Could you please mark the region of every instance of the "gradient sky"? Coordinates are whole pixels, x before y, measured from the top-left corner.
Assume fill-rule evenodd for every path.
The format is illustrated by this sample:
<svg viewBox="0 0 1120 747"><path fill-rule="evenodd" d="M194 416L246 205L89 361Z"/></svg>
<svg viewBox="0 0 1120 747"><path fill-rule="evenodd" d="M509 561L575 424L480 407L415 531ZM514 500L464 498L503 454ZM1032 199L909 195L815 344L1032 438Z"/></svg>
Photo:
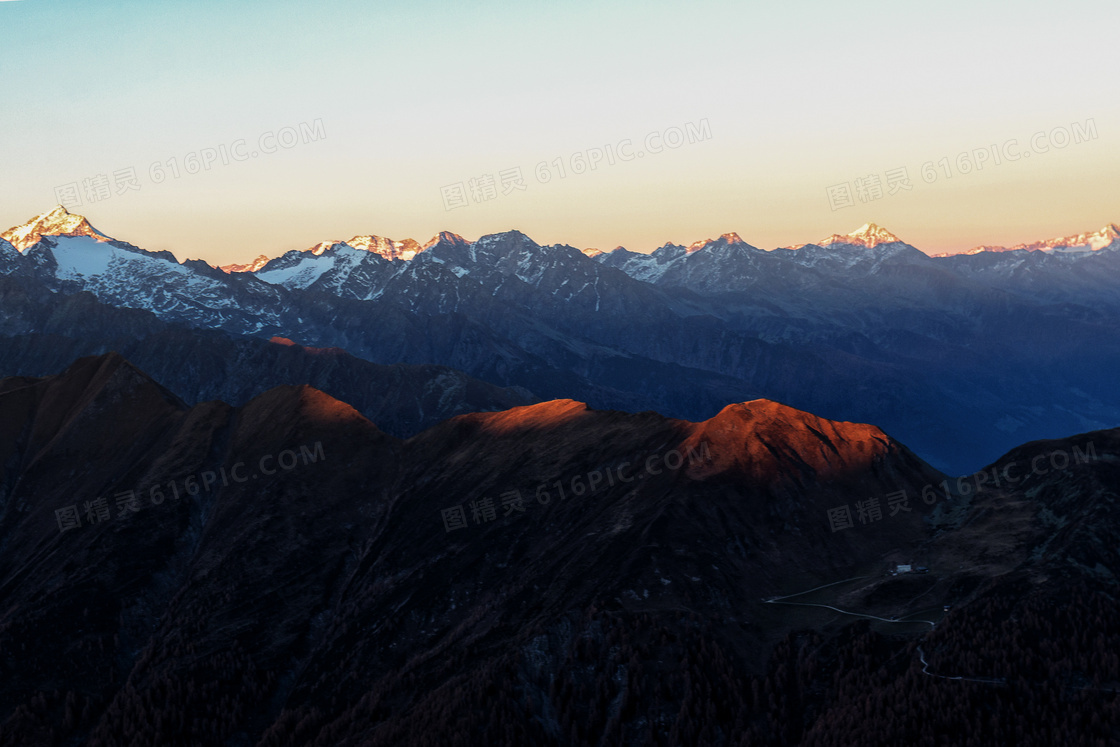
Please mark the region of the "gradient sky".
<svg viewBox="0 0 1120 747"><path fill-rule="evenodd" d="M5 229L55 205L56 187L134 167L140 188L71 208L111 235L151 249L223 264L365 233L423 241L445 229L469 238L517 227L541 243L649 251L667 241L685 244L732 230L762 249L807 242L875 221L927 252L957 251L981 244L1011 244L1086 231L1120 220L1120 65L1109 36L1120 20L1120 3L942 2L508 2L183 2L8 0L0 3L0 220ZM187 155L245 140L244 153L256 152L259 136L320 120L325 138L187 174ZM440 188L520 166L526 189L447 211ZM826 188L876 174L905 166L913 188L832 210ZM560 178L552 161L629 138L643 157ZM1031 151L1031 137L1077 123L1097 137L995 165L990 150ZM706 120L711 139L644 154L645 135ZM989 152L984 169L959 174L956 158L979 148ZM952 176L922 181L922 164L949 157ZM176 158L181 175L154 184L149 166ZM534 168L543 160L554 177L538 182Z"/></svg>

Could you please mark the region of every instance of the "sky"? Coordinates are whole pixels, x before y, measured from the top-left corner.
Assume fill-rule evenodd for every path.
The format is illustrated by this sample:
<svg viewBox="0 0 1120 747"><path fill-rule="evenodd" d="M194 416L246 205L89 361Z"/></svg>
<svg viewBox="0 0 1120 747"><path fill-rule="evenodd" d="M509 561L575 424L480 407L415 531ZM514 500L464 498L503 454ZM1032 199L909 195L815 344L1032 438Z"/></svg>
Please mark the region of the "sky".
<svg viewBox="0 0 1120 747"><path fill-rule="evenodd" d="M1107 36L1120 20L1120 4L1109 2L875 2L533 2L285 2L0 0L0 225L15 226L61 202L110 235L150 249L223 264L365 234L423 241L446 229L469 238L516 228L544 243L650 251L667 242L685 244L733 231L760 249L799 244L875 222L929 253L961 251L982 244L1007 245L1094 230L1120 220L1120 63Z"/></svg>

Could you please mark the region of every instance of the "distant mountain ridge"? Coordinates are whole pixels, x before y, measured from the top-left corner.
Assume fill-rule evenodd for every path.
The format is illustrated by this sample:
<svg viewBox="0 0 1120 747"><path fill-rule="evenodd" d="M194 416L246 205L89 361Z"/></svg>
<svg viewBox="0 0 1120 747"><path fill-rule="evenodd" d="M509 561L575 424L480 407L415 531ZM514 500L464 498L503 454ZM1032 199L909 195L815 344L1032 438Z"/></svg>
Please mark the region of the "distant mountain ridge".
<svg viewBox="0 0 1120 747"><path fill-rule="evenodd" d="M376 235L357 235L346 241L332 240L321 242L304 251L294 250L276 257L261 254L250 262L224 265L218 268L228 273L256 273L269 263L287 256L309 252L316 257L330 249L341 245L378 255L389 260L408 260L441 242L472 243L451 232L442 231L423 244L413 239L394 240ZM46 236L88 236L101 241L113 240L93 227L85 217L68 212L64 206L58 206L0 234L0 240L8 241L22 253ZM1072 253L1120 249L1120 228L1113 222L1098 230L1007 247L992 245L979 246L962 253L969 255L984 252L1032 251L1065 250ZM809 246L846 246L872 248L885 244L904 243L897 235L870 221L847 234L833 234L815 242L792 245L784 249L798 249ZM673 247L685 248L687 255L713 246L748 245L736 232L728 232L715 239L698 240L685 247L667 242L662 248ZM579 250L590 257L597 258L624 249L618 248L605 252L595 249ZM936 254L936 258L954 256L950 254Z"/></svg>
<svg viewBox="0 0 1120 747"><path fill-rule="evenodd" d="M1087 252L1108 249L1120 249L1120 228L1115 224L1109 224L1100 230L1009 247L997 246L981 246L969 250L964 254L973 254L981 252L1073 250L1084 248ZM465 239L449 232L442 232L422 245L410 238L398 241L372 235L357 236L345 242L339 241L322 242L306 250L317 256L330 248L341 244L378 254L387 259L412 259L417 254L450 237L465 243ZM906 243L888 230L874 223L869 222L846 234L833 234L815 242L799 244L781 248L792 250L810 246L844 246L872 248L885 244ZM728 232L715 239L697 240L685 247L668 242L660 248L684 248L688 255L711 246L750 245L734 232ZM251 263L227 265L220 268L230 272L255 272L262 268L267 255L261 255ZM590 248L579 250L587 256L596 259L621 250L638 255L643 253L629 251L620 246L608 251ZM952 254L943 253L930 256L946 257Z"/></svg>
<svg viewBox="0 0 1120 747"><path fill-rule="evenodd" d="M330 250L342 247L373 253L389 260L411 260L419 253L441 241L463 240L460 236L443 231L422 245L412 239L394 240L374 235L358 235L346 241L327 241L321 242L304 251L294 250L278 257L271 258L266 255L259 255L252 263L223 265L219 268L229 273L240 272L257 272L272 262L292 256L298 256L309 253L313 256L319 256Z"/></svg>
<svg viewBox="0 0 1120 747"><path fill-rule="evenodd" d="M969 250L966 254L974 254L986 251L997 252L1020 251L1033 251L1075 253L1086 253L1105 250L1120 250L1120 228L1115 224L1110 224L1094 232L1084 232L1079 234L1029 243L1022 243L1009 248L1001 246L983 246Z"/></svg>
<svg viewBox="0 0 1120 747"><path fill-rule="evenodd" d="M1021 441L1103 428L1120 421L1120 396L1107 373L1120 365L1120 252L1102 250L1082 255L1019 251L932 258L873 223L850 234L795 248L761 250L732 232L688 246L668 244L647 255L620 249L595 255L563 244L540 245L517 230L471 240L444 231L406 259L418 244L367 237L285 253L250 272L226 272L201 262L86 235L43 235L22 253L0 244L0 273L63 295L89 293L106 306L147 310L166 323L268 339L281 336L313 348L340 348L372 364L443 365L499 387L519 387L542 399L579 399L601 408L656 411L690 420L706 420L729 403L766 397L836 420L876 423L903 439L941 469L964 472ZM6 328L25 335L39 330L12 322Z"/></svg>

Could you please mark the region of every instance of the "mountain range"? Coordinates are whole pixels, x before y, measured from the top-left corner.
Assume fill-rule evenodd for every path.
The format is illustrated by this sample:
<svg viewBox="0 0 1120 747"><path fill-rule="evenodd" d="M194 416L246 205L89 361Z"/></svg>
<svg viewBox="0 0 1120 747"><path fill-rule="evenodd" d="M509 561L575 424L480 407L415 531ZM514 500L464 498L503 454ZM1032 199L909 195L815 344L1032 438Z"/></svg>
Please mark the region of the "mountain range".
<svg viewBox="0 0 1120 747"><path fill-rule="evenodd" d="M16 745L228 745L349 747L359 745L783 745L998 744L1108 744L1120 736L1120 633L1115 626L1120 428L1018 446L966 482L949 480L877 426L832 421L765 399L731 403L703 422L595 409L568 399L454 417L403 441L388 435L348 405L308 386L276 386L237 408L217 400L190 406L116 353L80 359L55 376L0 378L0 743ZM829 526L833 511L856 502L848 528Z"/></svg>
<svg viewBox="0 0 1120 747"><path fill-rule="evenodd" d="M57 208L1 235L0 271L12 284L0 309L0 334L11 337L53 334L72 339L71 356L108 351L116 312L147 311L144 325L174 328L178 336L217 335L256 347L275 337L292 340L302 349L341 348L351 359L375 364L443 366L470 380L513 391L524 402L569 398L597 407L704 420L730 403L764 397L832 419L877 423L945 472L968 473L1020 442L1107 427L1120 421L1120 396L1109 373L1119 364L1120 254L1112 244L1081 253L1016 250L932 258L875 224L812 244L768 251L751 246L734 233L686 246L668 244L647 255L621 249L593 255L566 245L540 245L515 230L471 241L446 231L422 244L364 235L236 267L219 268L112 239L80 217ZM230 366L199 364L190 373L168 375L166 384L188 402L219 395L238 405L266 387L226 389L216 383ZM96 307L104 322L30 314L18 304L27 292L51 299L46 308L72 309L71 298ZM7 369L8 374L45 375L64 361L35 354ZM374 417L374 412L353 389L323 387ZM320 384L304 370L266 383ZM432 422L393 423L394 432L407 436ZM481 409L515 404L491 400L453 405ZM139 362L163 374L168 366L148 358Z"/></svg>
<svg viewBox="0 0 1120 747"><path fill-rule="evenodd" d="M1115 224L1110 224L1095 232L1089 232L1063 237L1029 243L1022 243L1009 248L1001 246L981 246L968 251L968 255L984 252L1027 251L1037 251L1067 253L1084 253L1108 249L1113 250L1120 248L1120 228Z"/></svg>

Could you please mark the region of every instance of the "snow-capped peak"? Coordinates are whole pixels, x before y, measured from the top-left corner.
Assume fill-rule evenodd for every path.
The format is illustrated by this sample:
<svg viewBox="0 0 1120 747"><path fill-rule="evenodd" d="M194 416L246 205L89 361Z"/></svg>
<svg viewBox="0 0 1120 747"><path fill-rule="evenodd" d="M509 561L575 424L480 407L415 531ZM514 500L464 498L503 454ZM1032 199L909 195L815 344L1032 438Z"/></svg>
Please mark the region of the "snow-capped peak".
<svg viewBox="0 0 1120 747"><path fill-rule="evenodd" d="M1010 250L1006 247L993 245L982 245L969 250L964 254L971 255L986 252L1004 252ZM953 256L950 252L930 255L934 257L942 257Z"/></svg>
<svg viewBox="0 0 1120 747"><path fill-rule="evenodd" d="M470 243L461 236L449 231L442 231L422 246L421 251L429 249L441 242L455 246L468 246Z"/></svg>
<svg viewBox="0 0 1120 747"><path fill-rule="evenodd" d="M346 247L379 255L388 260L398 260L408 261L441 241L456 245L470 245L467 241L458 235L447 231L443 231L423 245L412 239L394 240L374 235L357 235L346 241L330 240L317 243L301 254L309 253L316 258L336 247ZM261 255L251 263L226 265L220 268L228 272L245 272L256 273L276 257Z"/></svg>
<svg viewBox="0 0 1120 747"><path fill-rule="evenodd" d="M59 205L54 208L33 218L26 223L9 229L0 235L18 250L24 252L39 241L42 236L87 236L103 242L112 241L112 239L93 228L83 216L69 213L64 206Z"/></svg>
<svg viewBox="0 0 1120 747"><path fill-rule="evenodd" d="M691 254L704 248L709 245L722 242L727 245L741 244L745 243L737 233L732 232L722 234L718 239L707 239L694 242L687 248L687 253Z"/></svg>
<svg viewBox="0 0 1120 747"><path fill-rule="evenodd" d="M344 243L354 248L377 254L389 260L410 260L423 249L419 243L413 239L395 240L373 235L354 236Z"/></svg>
<svg viewBox="0 0 1120 747"><path fill-rule="evenodd" d="M1067 254L1086 254L1110 248L1120 249L1120 228L1113 222L1094 232L1086 232L1074 235L1020 244L1010 247L985 245L973 248L964 253L971 255L987 252L1002 252L1023 250Z"/></svg>
<svg viewBox="0 0 1120 747"><path fill-rule="evenodd" d="M342 242L330 240L321 242L313 246L309 250L313 256L319 256L332 247L337 245Z"/></svg>
<svg viewBox="0 0 1120 747"><path fill-rule="evenodd" d="M818 245L824 246L832 244L846 244L862 246L872 248L881 244L893 243L902 241L896 235L874 223L870 222L845 235L834 234L818 242Z"/></svg>
<svg viewBox="0 0 1120 747"><path fill-rule="evenodd" d="M604 252L596 248L586 248L580 250L581 253L590 258L594 258L604 254Z"/></svg>
<svg viewBox="0 0 1120 747"><path fill-rule="evenodd" d="M270 260L269 256L261 254L250 263L242 264L232 264L218 267L228 274L244 272L252 273L256 272L266 265Z"/></svg>
<svg viewBox="0 0 1120 747"><path fill-rule="evenodd" d="M312 255L319 256L335 245L344 244L352 248L377 254L389 260L409 260L424 249L419 243L412 239L394 240L375 235L358 235L344 242L340 241L324 241L310 248Z"/></svg>
<svg viewBox="0 0 1120 747"><path fill-rule="evenodd" d="M1051 239L1045 241L1022 245L1016 248L1047 251L1065 249L1079 249L1083 251L1097 251L1115 245L1120 235L1120 230L1116 225L1111 223L1095 232L1086 232L1074 235Z"/></svg>
<svg viewBox="0 0 1120 747"><path fill-rule="evenodd" d="M860 246L868 248L873 248L880 245L898 242L903 243L901 239L886 229L874 223L869 222L847 234L833 234L812 244L822 247L833 245L843 245ZM798 244L784 248L792 250L798 250L811 244Z"/></svg>

